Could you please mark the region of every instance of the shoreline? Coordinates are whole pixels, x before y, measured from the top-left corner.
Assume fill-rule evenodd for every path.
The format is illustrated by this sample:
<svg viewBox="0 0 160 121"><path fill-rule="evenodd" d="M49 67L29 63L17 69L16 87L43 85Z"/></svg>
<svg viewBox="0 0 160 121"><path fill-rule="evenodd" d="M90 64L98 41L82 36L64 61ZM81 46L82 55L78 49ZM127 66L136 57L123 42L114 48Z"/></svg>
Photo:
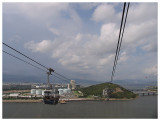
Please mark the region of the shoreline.
<svg viewBox="0 0 160 121"><path fill-rule="evenodd" d="M43 102L43 99L36 100L26 99L28 100L21 99L17 99L15 100L2 100L2 102L7 103L38 103ZM87 98L73 98L69 99L59 99L61 100L65 100L66 102L79 101L108 101L105 99L101 99ZM109 101L124 101L137 99L138 97L134 98L128 99L125 98L121 99L110 98Z"/></svg>
<svg viewBox="0 0 160 121"><path fill-rule="evenodd" d="M42 98L41 100L28 100L30 99L26 100L18 99L16 100L2 100L3 103L38 103L43 102Z"/></svg>

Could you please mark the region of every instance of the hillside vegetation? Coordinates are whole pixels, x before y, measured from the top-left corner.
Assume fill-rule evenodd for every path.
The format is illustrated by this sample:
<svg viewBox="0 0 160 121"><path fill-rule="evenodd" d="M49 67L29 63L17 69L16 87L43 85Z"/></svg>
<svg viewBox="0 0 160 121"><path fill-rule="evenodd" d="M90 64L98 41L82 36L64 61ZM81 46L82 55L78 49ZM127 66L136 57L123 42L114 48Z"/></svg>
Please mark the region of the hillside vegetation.
<svg viewBox="0 0 160 121"><path fill-rule="evenodd" d="M100 83L102 84L93 85L88 87L82 88L79 90L83 93L83 97L89 97L95 95L93 96L103 97L103 89L107 88L112 90L112 93L108 96L111 98L118 98L116 99L122 98L126 98L128 99L137 97L135 96L137 95L132 92L116 84L110 83Z"/></svg>

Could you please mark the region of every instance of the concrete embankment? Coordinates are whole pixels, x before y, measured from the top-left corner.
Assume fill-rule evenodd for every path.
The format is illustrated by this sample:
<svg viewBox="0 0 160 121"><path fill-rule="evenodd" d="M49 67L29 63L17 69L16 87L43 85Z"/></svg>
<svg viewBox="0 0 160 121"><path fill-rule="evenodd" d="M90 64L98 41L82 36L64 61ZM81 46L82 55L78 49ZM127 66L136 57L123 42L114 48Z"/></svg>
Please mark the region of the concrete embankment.
<svg viewBox="0 0 160 121"><path fill-rule="evenodd" d="M106 101L108 99L101 99L87 98L74 98L70 99L62 99L60 100L71 101ZM134 98L130 98L130 99L125 98L119 99L111 98L108 100L132 100L137 98L138 97Z"/></svg>
<svg viewBox="0 0 160 121"><path fill-rule="evenodd" d="M11 102L15 103L13 102L18 103L36 103L43 102L43 99L35 100L31 100L27 99L27 100L16 99L14 100L3 100L3 102L13 103ZM68 102L75 101L106 101L106 99L101 99L87 98L72 98L68 99L64 98L59 99L62 100L64 100ZM122 98L124 99L117 99L111 98L108 100L112 100L110 101L115 100L132 100L137 98L126 99Z"/></svg>
<svg viewBox="0 0 160 121"><path fill-rule="evenodd" d="M16 99L18 100L3 100L3 102L14 103L36 103L44 101L42 99L38 100L22 100Z"/></svg>

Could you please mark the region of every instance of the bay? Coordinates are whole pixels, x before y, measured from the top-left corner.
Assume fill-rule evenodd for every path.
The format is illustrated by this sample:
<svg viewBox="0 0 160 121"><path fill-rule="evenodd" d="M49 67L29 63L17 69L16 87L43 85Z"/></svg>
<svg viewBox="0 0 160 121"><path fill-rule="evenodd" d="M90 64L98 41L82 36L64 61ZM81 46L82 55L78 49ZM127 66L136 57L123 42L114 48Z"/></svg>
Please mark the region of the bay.
<svg viewBox="0 0 160 121"><path fill-rule="evenodd" d="M67 102L67 104L48 105L41 103L3 103L3 118L31 118L38 118L36 119L43 118L53 118L57 119L72 118L81 118L79 119L88 118L110 118L114 119L121 118L128 118L126 119L133 118L145 118L143 119L150 118L157 118L158 113L157 115L158 110L157 105L157 96L142 96L138 98L133 100L110 101L77 101Z"/></svg>

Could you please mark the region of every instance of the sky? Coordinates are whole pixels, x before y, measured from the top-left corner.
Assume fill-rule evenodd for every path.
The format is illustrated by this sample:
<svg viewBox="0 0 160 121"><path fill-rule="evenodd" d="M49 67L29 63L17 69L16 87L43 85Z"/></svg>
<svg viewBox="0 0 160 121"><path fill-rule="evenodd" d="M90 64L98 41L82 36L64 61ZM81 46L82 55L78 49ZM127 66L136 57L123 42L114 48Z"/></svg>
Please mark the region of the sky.
<svg viewBox="0 0 160 121"><path fill-rule="evenodd" d="M2 3L2 21L3 25L2 32L3 42L9 45L49 68L53 68L57 72L65 76L70 79L74 79L91 80L101 82L110 81L111 77L118 39L121 17L122 15L123 3L102 3L95 2L89 3L59 3L55 2L51 3ZM131 2L130 6L119 57L115 73L114 80L126 80L130 81L136 80L145 81L150 80L154 81L157 80L158 43L158 3L148 3L142 2L135 3ZM33 77L28 79L33 80L36 78L43 81L47 75L42 71L16 59L4 53L3 54L3 77L10 76L11 78L21 76L24 78ZM31 63L36 64L27 59L3 45L3 50L8 52Z"/></svg>

